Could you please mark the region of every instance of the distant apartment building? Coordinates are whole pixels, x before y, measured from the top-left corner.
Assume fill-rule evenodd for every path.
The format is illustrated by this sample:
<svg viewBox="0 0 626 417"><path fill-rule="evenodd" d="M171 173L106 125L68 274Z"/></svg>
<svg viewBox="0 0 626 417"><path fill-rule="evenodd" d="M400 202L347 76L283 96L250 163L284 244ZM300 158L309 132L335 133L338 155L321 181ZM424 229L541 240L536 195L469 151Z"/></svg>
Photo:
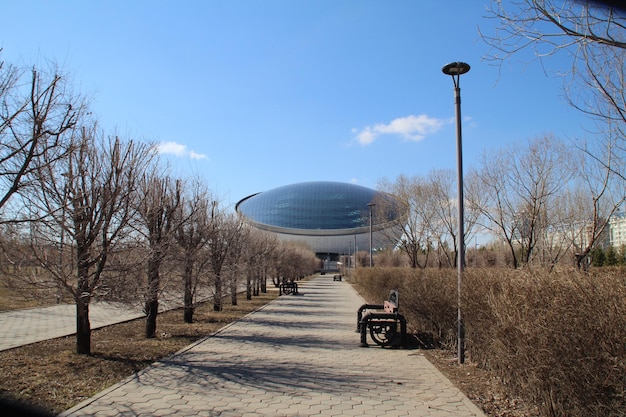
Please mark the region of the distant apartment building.
<svg viewBox="0 0 626 417"><path fill-rule="evenodd" d="M551 225L546 232L544 239L544 244L551 248L570 247L575 252L582 250L587 247L592 238L593 228L589 222L578 222L573 224ZM595 240L594 246L598 248L607 248L610 246L618 247L623 244L626 244L626 216L613 216L610 220L606 227L599 238Z"/></svg>
<svg viewBox="0 0 626 417"><path fill-rule="evenodd" d="M608 226L608 230L602 246L606 247L611 246L615 248L619 248L623 245L626 245L626 213L622 212L618 212L611 217Z"/></svg>

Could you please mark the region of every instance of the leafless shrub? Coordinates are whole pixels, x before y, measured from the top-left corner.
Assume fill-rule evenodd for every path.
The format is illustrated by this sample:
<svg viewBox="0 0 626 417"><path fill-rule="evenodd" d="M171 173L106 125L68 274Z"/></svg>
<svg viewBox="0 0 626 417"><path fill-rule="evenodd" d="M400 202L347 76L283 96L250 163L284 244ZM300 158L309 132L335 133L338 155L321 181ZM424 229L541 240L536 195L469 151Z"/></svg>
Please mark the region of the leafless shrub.
<svg viewBox="0 0 626 417"><path fill-rule="evenodd" d="M605 271L588 274L572 271L556 274L550 274L537 270L512 271L502 270L468 276L467 293L465 298L468 336L472 344L472 356L484 366L497 370L504 379L527 398L531 399L544 410L546 416L626 416L626 380L624 373L626 362L626 347L623 342L626 328L626 282L618 270Z"/></svg>
<svg viewBox="0 0 626 417"><path fill-rule="evenodd" d="M514 270L503 268L468 268L463 275L462 306L466 327L466 340L469 357L480 366L497 372L515 393L537 405L545 416L626 416L626 286L625 269L596 269L591 274L572 269L552 273L537 269ZM453 344L456 336L456 270L417 270L394 268L363 268L354 275L354 283L368 301L380 303L380 295L396 287L400 292L400 311L407 317L411 331L432 333L443 346Z"/></svg>
<svg viewBox="0 0 626 417"><path fill-rule="evenodd" d="M410 331L431 333L438 344L450 347L455 337L456 303L456 278L451 274L452 270L400 268L357 268L354 277L354 281L362 295L370 303L382 303L381 294L387 295L391 289L398 289L400 299L400 311L407 319Z"/></svg>

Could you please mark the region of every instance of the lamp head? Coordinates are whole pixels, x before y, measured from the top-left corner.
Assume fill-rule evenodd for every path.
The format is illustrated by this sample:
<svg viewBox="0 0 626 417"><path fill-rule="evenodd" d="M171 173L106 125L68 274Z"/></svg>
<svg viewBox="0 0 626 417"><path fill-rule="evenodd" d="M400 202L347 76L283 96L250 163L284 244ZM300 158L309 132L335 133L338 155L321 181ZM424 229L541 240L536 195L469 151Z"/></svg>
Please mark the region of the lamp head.
<svg viewBox="0 0 626 417"><path fill-rule="evenodd" d="M467 73L470 69L470 65L466 63L462 62L454 62L446 65L442 68L442 72L447 75L458 76Z"/></svg>

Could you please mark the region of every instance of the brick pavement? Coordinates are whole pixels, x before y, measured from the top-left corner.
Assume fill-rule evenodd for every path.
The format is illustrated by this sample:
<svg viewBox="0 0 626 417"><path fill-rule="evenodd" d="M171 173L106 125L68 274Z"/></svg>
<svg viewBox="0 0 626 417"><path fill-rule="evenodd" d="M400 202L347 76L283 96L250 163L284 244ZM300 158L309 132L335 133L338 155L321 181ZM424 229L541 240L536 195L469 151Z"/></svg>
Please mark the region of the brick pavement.
<svg viewBox="0 0 626 417"><path fill-rule="evenodd" d="M48 307L8 311L0 313L0 351L41 341L76 334L76 306L69 304L60 304ZM115 303L95 303L90 306L90 322L93 329L145 316L141 309L128 307Z"/></svg>
<svg viewBox="0 0 626 417"><path fill-rule="evenodd" d="M72 304L59 304L54 306L7 311L0 312L0 351L41 341L76 334L76 306ZM90 328L95 329L139 318L145 317L141 303L128 304L109 302L92 302L90 306ZM161 294L159 302L159 312L182 306L182 294ZM208 295L202 294L202 298L207 299Z"/></svg>
<svg viewBox="0 0 626 417"><path fill-rule="evenodd" d="M359 336L355 331L356 311L363 301L348 283L332 281L332 277L321 276L300 284L300 295L283 296L258 311L154 365L67 411L60 416L220 416L224 417L271 416L419 416L446 417L485 416L482 412L429 363L419 350L359 348Z"/></svg>

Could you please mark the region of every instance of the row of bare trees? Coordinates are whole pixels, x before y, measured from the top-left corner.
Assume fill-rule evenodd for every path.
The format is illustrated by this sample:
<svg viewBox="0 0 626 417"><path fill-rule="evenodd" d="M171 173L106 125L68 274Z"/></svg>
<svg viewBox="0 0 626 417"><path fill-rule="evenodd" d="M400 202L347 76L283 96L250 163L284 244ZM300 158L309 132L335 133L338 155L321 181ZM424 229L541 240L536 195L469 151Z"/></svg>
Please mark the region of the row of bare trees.
<svg viewBox="0 0 626 417"><path fill-rule="evenodd" d="M248 298L265 290L267 276L294 279L309 274L317 268L313 253L297 248L283 248L275 237L250 229L236 214L224 207L201 180L173 178L159 159L154 145L135 140L127 140L104 132L93 119L84 100L71 94L65 78L56 71L27 71L2 63L0 67L0 212L2 255L1 267L5 281L18 282L22 288L53 290L59 298L69 297L77 306L77 353L91 353L90 304L97 299L142 302L146 315L145 336L155 338L160 298L166 293L183 299L183 321L191 322L200 296L213 298L214 311L221 311L224 297L230 293L232 303L237 304L237 294L245 283Z"/></svg>
<svg viewBox="0 0 626 417"><path fill-rule="evenodd" d="M604 242L609 220L622 206L626 193L626 182L615 172L621 172L620 160L614 157L612 142L606 143L603 154L597 147L595 153L579 146L569 146L552 136L548 135L502 149L485 152L480 165L472 169L465 178L465 205L466 245L478 234L502 242L509 253L507 258L514 268L529 264L553 267L565 258L574 262L578 268L584 268L591 249ZM410 210L403 228L389 230L409 260L412 267L424 267L435 264L442 268L455 266L458 252L455 172L448 170L436 170L423 177L399 177L394 181L384 180L379 185L380 189L396 196ZM384 213L384 202L377 203L378 213Z"/></svg>

